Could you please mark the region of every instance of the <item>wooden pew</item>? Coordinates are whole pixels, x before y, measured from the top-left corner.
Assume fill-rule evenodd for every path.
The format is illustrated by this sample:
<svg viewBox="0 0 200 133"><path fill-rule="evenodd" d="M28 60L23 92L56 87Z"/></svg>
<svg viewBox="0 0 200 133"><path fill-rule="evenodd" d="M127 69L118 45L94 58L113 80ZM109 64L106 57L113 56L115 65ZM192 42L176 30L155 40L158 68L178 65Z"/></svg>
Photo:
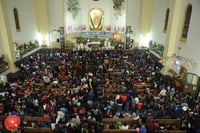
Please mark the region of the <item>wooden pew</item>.
<svg viewBox="0 0 200 133"><path fill-rule="evenodd" d="M112 88L110 89L106 89L106 92L117 92L115 91L124 92L128 90L120 89L116 89ZM142 89L137 89L135 90L139 93L147 91L148 90ZM153 92L157 92L157 90L152 90L154 89L150 90L150 92L155 93Z"/></svg>
<svg viewBox="0 0 200 133"><path fill-rule="evenodd" d="M43 83L34 83L33 85L41 87L44 87L46 85Z"/></svg>
<svg viewBox="0 0 200 133"><path fill-rule="evenodd" d="M7 117L5 116L0 116L0 121L4 121Z"/></svg>
<svg viewBox="0 0 200 133"><path fill-rule="evenodd" d="M186 133L186 131L184 130L165 130L161 131L161 133Z"/></svg>
<svg viewBox="0 0 200 133"><path fill-rule="evenodd" d="M24 128L24 132L27 133L53 133L53 130L50 128Z"/></svg>
<svg viewBox="0 0 200 133"><path fill-rule="evenodd" d="M137 123L137 121L132 119L120 118L122 119L118 118L120 119L110 118L104 118L102 121L102 123L118 123L116 122L121 121L123 123ZM180 119L154 119L154 120L156 123L165 125L166 124L170 124L179 125L179 127L181 122Z"/></svg>
<svg viewBox="0 0 200 133"><path fill-rule="evenodd" d="M137 129L130 129L126 130L120 129L104 129L103 128L102 133L139 133L135 130Z"/></svg>
<svg viewBox="0 0 200 133"><path fill-rule="evenodd" d="M72 89L64 88L47 88L47 91L51 90L52 91L67 91Z"/></svg>
<svg viewBox="0 0 200 133"><path fill-rule="evenodd" d="M50 128L33 128L28 127L24 128L24 131L28 133L53 133L52 129ZM49 118L45 117L30 117L26 116L25 119L26 122L31 122L36 121L37 122L41 122L45 123L46 122L50 122Z"/></svg>
<svg viewBox="0 0 200 133"><path fill-rule="evenodd" d="M137 120L131 119L121 118L117 119L113 118L103 118L102 121L102 123L118 123L116 122L121 121L123 123L137 123Z"/></svg>
<svg viewBox="0 0 200 133"><path fill-rule="evenodd" d="M181 122L180 119L154 119L154 121L160 124L164 124L162 125L169 124L178 125L180 127Z"/></svg>
<svg viewBox="0 0 200 133"><path fill-rule="evenodd" d="M135 130L137 129L130 129L126 130L120 129L104 129L103 128L102 133L139 133ZM186 133L186 131L184 130L166 130L164 131L164 130L160 132L162 133Z"/></svg>
<svg viewBox="0 0 200 133"><path fill-rule="evenodd" d="M149 87L151 85L147 84L144 84L146 85L139 84L141 85L136 85L136 89L137 88Z"/></svg>
<svg viewBox="0 0 200 133"><path fill-rule="evenodd" d="M146 87L144 88L151 86L150 84L143 84L145 85L141 84L135 85L135 87L139 89ZM112 88L112 85L109 85L109 88ZM116 82L112 81L114 85L114 83ZM122 86L121 83L120 86ZM110 81L109 80L109 82L110 82Z"/></svg>
<svg viewBox="0 0 200 133"><path fill-rule="evenodd" d="M133 123L133 124L137 123L137 121L132 119L127 119L123 118L119 119L109 118L104 118L102 121L102 123L118 123L116 122L121 121L123 123L128 123L126 124ZM159 124L164 124L162 125L168 124L172 124L181 126L180 125L180 121L181 123L180 119L155 119L153 120ZM134 131L136 130L127 130L111 129L103 129L102 133L114 133L112 132L121 133L138 133ZM164 130L161 132L166 133L186 133L186 131L182 130Z"/></svg>
<svg viewBox="0 0 200 133"><path fill-rule="evenodd" d="M30 121L34 122L32 121L41 122L49 122L51 120L49 118L45 117L30 117L26 116L25 119L26 122Z"/></svg>
<svg viewBox="0 0 200 133"><path fill-rule="evenodd" d="M0 103L0 110L4 110L4 104L2 103Z"/></svg>

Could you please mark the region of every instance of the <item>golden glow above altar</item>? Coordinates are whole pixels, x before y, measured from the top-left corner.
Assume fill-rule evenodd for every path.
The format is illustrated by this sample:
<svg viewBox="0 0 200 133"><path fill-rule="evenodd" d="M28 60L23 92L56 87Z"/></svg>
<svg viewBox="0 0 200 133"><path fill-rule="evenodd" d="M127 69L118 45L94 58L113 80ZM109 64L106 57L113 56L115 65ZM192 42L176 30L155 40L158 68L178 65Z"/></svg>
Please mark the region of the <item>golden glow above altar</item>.
<svg viewBox="0 0 200 133"><path fill-rule="evenodd" d="M89 11L88 20L89 20L88 23L89 31L103 31L104 29L104 15L102 10L100 9L94 8Z"/></svg>

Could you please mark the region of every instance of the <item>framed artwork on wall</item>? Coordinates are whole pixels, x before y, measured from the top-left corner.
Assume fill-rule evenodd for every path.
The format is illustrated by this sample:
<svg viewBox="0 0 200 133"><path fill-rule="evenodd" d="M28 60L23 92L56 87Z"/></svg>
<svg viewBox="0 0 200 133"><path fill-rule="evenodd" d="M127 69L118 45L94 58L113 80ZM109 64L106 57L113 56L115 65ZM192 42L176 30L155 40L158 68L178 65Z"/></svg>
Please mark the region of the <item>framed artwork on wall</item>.
<svg viewBox="0 0 200 133"><path fill-rule="evenodd" d="M88 25L89 31L103 31L104 29L104 14L102 10L97 8L93 8L89 11L88 18L88 23L89 21Z"/></svg>
<svg viewBox="0 0 200 133"><path fill-rule="evenodd" d="M17 32L20 32L21 30L20 24L18 11L17 8L15 8L13 9L14 17L14 18L16 29Z"/></svg>

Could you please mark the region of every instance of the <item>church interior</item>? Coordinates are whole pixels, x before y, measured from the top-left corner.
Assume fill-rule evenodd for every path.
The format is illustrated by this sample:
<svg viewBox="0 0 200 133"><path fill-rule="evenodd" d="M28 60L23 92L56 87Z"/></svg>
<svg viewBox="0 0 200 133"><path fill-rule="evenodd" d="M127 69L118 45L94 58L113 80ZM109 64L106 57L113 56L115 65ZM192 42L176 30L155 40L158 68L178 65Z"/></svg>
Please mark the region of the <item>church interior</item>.
<svg viewBox="0 0 200 133"><path fill-rule="evenodd" d="M115 133L200 133L200 57L199 59L200 41L200 18L198 14L200 13L200 0L0 0L0 118L0 132L5 133Z"/></svg>

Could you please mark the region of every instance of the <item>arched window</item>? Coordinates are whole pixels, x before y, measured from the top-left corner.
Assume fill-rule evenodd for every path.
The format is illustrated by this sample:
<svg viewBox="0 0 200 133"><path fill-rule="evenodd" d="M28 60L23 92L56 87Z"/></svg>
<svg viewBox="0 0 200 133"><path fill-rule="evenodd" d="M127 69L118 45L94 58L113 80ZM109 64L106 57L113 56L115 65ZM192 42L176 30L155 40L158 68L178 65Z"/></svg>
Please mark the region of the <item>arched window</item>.
<svg viewBox="0 0 200 133"><path fill-rule="evenodd" d="M17 8L14 8L13 10L15 23L16 27L16 31L19 32L21 31L19 19L18 12Z"/></svg>
<svg viewBox="0 0 200 133"><path fill-rule="evenodd" d="M192 5L190 4L188 4L185 10L185 15L184 16L182 29L181 36L180 40L186 42L187 40L187 39L189 28L190 21L192 12Z"/></svg>
<svg viewBox="0 0 200 133"><path fill-rule="evenodd" d="M163 31L166 32L167 30L168 25L169 15L170 10L171 9L167 8L165 16L164 29Z"/></svg>

